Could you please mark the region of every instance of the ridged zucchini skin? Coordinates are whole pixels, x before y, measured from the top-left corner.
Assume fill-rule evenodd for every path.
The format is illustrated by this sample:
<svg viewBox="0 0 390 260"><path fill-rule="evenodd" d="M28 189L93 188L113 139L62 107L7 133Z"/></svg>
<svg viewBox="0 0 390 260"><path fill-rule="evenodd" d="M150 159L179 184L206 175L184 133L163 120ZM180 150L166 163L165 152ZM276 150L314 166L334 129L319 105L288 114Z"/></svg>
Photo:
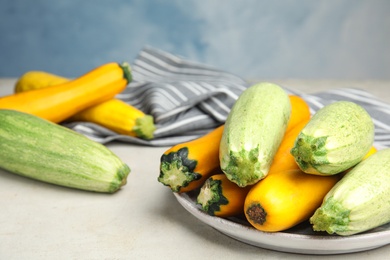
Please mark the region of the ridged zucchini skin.
<svg viewBox="0 0 390 260"><path fill-rule="evenodd" d="M291 112L291 104L287 93L279 86L275 84L266 82L262 82L251 86L245 90L236 101L231 110L226 121L220 144L220 167L229 180L241 187L254 184L265 177L268 173L271 163L285 133Z"/></svg>
<svg viewBox="0 0 390 260"><path fill-rule="evenodd" d="M320 175L331 175L340 173L350 168L360 162L368 152L372 146L374 141L374 125L371 117L364 108L355 103L347 101L337 101L326 106L317 111L298 136L292 149L291 152L300 168L306 173Z"/></svg>
<svg viewBox="0 0 390 260"><path fill-rule="evenodd" d="M126 183L130 168L124 163L111 151L103 145L93 141L82 135L62 126L29 114L12 110L0 109L0 167L10 172L37 180L68 187L97 192L113 193Z"/></svg>
<svg viewBox="0 0 390 260"><path fill-rule="evenodd" d="M315 231L325 231L330 234L336 234L344 236L348 236L366 231L390 222L390 148L377 152L361 162L350 171L327 193L321 206L315 212L310 221Z"/></svg>

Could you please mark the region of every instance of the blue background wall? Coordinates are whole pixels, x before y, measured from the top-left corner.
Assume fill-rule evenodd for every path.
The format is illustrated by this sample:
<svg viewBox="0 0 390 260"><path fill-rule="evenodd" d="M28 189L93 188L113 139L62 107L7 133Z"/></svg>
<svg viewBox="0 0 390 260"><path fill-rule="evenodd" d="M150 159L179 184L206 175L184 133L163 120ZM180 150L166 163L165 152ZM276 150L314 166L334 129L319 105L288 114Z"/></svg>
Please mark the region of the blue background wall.
<svg viewBox="0 0 390 260"><path fill-rule="evenodd" d="M70 77L78 76L103 63L110 61L133 61L143 46L148 45L160 49L220 68L246 78L318 78L349 79L390 79L390 0L279 0L275 1L261 0L82 0L0 0L0 77L16 77L29 70L44 70Z"/></svg>

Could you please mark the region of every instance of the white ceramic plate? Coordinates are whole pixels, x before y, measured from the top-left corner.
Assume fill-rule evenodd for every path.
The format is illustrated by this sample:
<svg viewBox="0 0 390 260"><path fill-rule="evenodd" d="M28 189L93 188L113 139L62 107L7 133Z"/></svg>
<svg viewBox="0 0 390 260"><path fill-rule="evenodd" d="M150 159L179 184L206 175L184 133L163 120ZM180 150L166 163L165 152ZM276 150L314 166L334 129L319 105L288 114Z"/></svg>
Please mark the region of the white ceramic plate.
<svg viewBox="0 0 390 260"><path fill-rule="evenodd" d="M259 231L252 227L246 221L239 218L234 218L226 219L209 215L203 212L200 207L196 204L195 196L185 193L180 194L174 193L177 200L185 209L198 219L226 235L242 242L262 248L292 253L326 255L329 254L339 254L356 252L368 250L390 244L390 223L364 233L346 237L334 235L329 235L325 233L312 231L311 226L307 223L303 223L289 230L282 232L271 233Z"/></svg>

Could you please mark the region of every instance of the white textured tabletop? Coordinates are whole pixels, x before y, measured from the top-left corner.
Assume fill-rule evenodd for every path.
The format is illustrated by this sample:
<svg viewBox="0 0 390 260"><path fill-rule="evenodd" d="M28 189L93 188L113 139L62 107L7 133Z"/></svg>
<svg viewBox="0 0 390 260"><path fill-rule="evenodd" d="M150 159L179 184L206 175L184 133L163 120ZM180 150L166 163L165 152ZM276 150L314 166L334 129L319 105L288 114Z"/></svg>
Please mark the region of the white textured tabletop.
<svg viewBox="0 0 390 260"><path fill-rule="evenodd" d="M390 255L390 245L367 251L342 255L322 256L302 255L279 252L260 248L248 245L226 236L198 220L182 208L169 189L157 181L160 156L168 147L157 148L136 146L122 143L111 143L106 145L130 166L132 170L128 178L128 183L118 192L111 195L86 192L56 186L28 179L0 170L0 259L143 259L311 259L315 258L326 259L383 259ZM351 87L365 89L390 104L390 82L364 81L322 81L280 80L275 82L289 88L293 88L308 92L314 92L330 88ZM14 79L0 79L0 96L12 93Z"/></svg>

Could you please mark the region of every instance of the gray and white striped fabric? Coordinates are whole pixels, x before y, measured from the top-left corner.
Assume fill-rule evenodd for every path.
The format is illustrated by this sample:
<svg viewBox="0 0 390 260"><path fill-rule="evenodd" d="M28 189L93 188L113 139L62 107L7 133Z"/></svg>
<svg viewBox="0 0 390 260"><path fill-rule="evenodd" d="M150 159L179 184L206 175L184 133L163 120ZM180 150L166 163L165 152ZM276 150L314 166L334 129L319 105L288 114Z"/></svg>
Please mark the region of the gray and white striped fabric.
<svg viewBox="0 0 390 260"><path fill-rule="evenodd" d="M133 82L121 93L117 97L151 115L155 118L156 130L154 140L146 140L117 134L100 126L85 122L68 124L66 126L85 135L98 142L105 143L116 141L126 142L140 145L157 146L169 146L194 139L206 133L224 123L230 109L240 94L249 86L247 82L238 76L214 68L206 65L187 60L169 53L146 46L138 55L132 66ZM344 89L337 89L314 94L299 93L287 87L281 86L289 93L302 96L309 104L313 113L325 105L338 100L350 100L363 106L373 117L376 128L376 145L382 147L390 146L390 105L384 103L365 91L350 88Z"/></svg>

